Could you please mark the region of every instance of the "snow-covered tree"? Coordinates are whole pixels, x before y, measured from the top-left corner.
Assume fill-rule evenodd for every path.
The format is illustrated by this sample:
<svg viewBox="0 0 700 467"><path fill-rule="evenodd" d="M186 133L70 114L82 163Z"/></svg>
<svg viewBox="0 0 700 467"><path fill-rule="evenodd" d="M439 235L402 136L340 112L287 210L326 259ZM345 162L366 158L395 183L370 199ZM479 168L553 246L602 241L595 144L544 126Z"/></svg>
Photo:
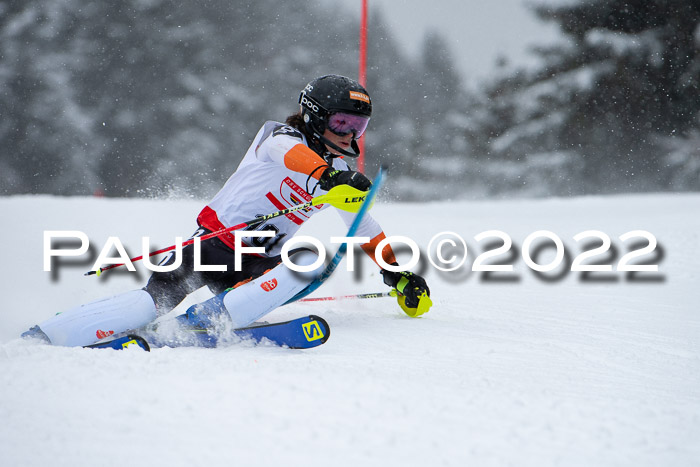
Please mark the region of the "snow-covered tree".
<svg viewBox="0 0 700 467"><path fill-rule="evenodd" d="M486 114L494 117L483 122L482 133L476 138L488 151L491 157L503 160L518 160L530 168L534 159L540 160L539 171L548 165L558 167L543 178L559 193L643 191L649 189L699 189L700 183L697 178L679 176L678 172L697 165L696 135L700 124L700 3L681 0L587 0L571 5L557 7L541 6L535 9L540 18L557 22L568 38L568 42L537 50L545 65L533 71L522 71L498 82L487 90ZM673 154L671 163L668 156L670 150Z"/></svg>
<svg viewBox="0 0 700 467"><path fill-rule="evenodd" d="M171 0L131 0L116 2L96 2L85 0L0 0L0 136L4 145L0 157L0 194L38 192L64 194L89 194L99 191L111 196L148 196L174 191L211 196L235 168L261 124L268 119L281 120L298 109L297 97L301 88L314 77L333 72L356 77L359 19L346 11L340 14L325 2L232 1L178 2ZM376 111L367 135L367 168L373 174L382 159L394 161L394 174L411 173L416 155L404 116L413 119L424 73L441 73L449 64L440 65L440 70L404 57L399 51L380 15L371 13L368 81ZM439 144L425 139L433 136L423 135L425 145ZM433 89L439 97L450 90ZM441 47L434 47L435 57L440 57Z"/></svg>

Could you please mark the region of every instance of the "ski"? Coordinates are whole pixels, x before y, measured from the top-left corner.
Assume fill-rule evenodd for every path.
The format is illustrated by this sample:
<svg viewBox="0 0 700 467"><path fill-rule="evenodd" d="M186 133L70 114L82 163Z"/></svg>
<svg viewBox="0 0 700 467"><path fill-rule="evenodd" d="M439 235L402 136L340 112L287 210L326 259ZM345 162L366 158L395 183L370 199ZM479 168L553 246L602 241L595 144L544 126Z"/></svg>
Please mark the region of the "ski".
<svg viewBox="0 0 700 467"><path fill-rule="evenodd" d="M90 345L84 348L106 348L120 350L135 345L149 352L151 348L194 346L212 348L221 343L227 343L233 340L250 341L256 344L267 341L274 345L295 349L305 349L317 347L325 343L330 335L330 328L327 322L319 316L311 315L284 322L259 324L237 329L221 334L209 330L188 325L185 314L175 318L178 328L174 335L158 333L158 328L142 332L145 337L134 334L129 334Z"/></svg>
<svg viewBox="0 0 700 467"><path fill-rule="evenodd" d="M251 341L257 344L266 341L278 346L294 349L304 349L316 347L325 343L330 335L330 328L327 322L322 318L314 315L298 318L286 322L257 324L221 333L188 325L185 314L176 318L180 325L180 330L175 341L171 338L156 338L151 345L155 347L174 347L186 345L205 347L215 347L220 344L236 340Z"/></svg>
<svg viewBox="0 0 700 467"><path fill-rule="evenodd" d="M277 345L288 347L294 349L303 349L316 347L325 343L330 336L330 328L327 322L321 317L314 315L295 319L286 322L265 324L235 330L234 334L244 339L249 339L259 342L265 339Z"/></svg>
<svg viewBox="0 0 700 467"><path fill-rule="evenodd" d="M84 348L103 349L107 349L122 350L131 347L138 347L146 351L150 351L150 347L147 341L142 337L132 334L127 335L110 339L111 340L100 341L92 345L84 346Z"/></svg>

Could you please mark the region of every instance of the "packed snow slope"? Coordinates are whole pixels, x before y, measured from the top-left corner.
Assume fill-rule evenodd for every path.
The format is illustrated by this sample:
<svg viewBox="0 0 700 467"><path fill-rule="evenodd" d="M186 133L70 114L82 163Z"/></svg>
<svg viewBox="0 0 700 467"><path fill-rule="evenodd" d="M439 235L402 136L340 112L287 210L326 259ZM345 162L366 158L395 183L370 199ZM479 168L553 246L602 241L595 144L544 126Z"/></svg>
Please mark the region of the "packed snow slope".
<svg viewBox="0 0 700 467"><path fill-rule="evenodd" d="M372 212L389 235L407 235L425 251L432 236L448 230L462 236L470 249L466 263L453 273L440 272L428 263L424 270L435 305L420 319L408 318L391 298L291 304L267 316L273 322L307 314L321 314L333 329L326 345L305 351L242 343L214 349L186 348L118 351L52 347L16 338L27 328L73 305L143 286L148 271L82 276L93 265L89 255L61 260L52 273L43 271L43 232L49 230L79 230L89 235L93 258L113 235L119 237L133 257L141 253L141 238L148 235L159 248L193 232L202 201L89 199L35 196L0 198L2 260L0 267L3 299L0 321L0 449L2 465L328 465L472 465L485 466L700 465L700 273L700 195L662 195L425 204L377 204ZM567 253L561 266L540 276L522 259L526 236L545 229L560 237ZM334 277L313 295L322 296L386 290L374 265L362 259L360 278L345 270L345 259ZM565 266L583 251L595 248L595 237L574 241L576 233L597 229L611 238L611 250L582 263L612 264L613 272L594 273L585 278ZM487 275L470 271L477 255L504 242L490 237L477 242L475 235L498 229L513 239L512 249L483 263L510 263L515 270ZM659 246L629 263L658 264L660 270L632 276L615 270L624 254L649 242L640 238L622 241L619 236L639 229L653 234ZM330 236L346 233L338 216L329 210L315 217L302 231L323 241L331 252ZM537 263L546 265L554 259L554 247L537 248L540 237L527 249ZM449 260L457 250L445 248L442 256ZM209 297L203 289L190 302ZM399 261L408 262L409 251L402 252Z"/></svg>

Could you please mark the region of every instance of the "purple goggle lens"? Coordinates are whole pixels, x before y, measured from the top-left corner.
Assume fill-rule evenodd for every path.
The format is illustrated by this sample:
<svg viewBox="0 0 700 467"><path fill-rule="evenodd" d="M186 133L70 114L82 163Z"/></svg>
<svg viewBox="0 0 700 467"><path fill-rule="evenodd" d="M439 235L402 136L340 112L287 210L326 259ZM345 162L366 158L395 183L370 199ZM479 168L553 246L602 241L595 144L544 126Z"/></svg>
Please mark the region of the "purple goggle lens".
<svg viewBox="0 0 700 467"><path fill-rule="evenodd" d="M340 112L332 114L328 118L328 128L337 135L344 136L354 132L354 138L357 139L361 137L368 125L369 121L369 117Z"/></svg>

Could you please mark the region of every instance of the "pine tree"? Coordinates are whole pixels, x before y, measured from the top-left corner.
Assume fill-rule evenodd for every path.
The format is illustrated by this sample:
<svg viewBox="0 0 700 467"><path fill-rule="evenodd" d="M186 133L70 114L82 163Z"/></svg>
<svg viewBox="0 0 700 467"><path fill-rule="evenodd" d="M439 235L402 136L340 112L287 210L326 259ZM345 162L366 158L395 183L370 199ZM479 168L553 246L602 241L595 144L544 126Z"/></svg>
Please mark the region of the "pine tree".
<svg viewBox="0 0 700 467"><path fill-rule="evenodd" d="M110 196L151 196L177 191L204 197L212 195L237 166L260 126L268 119L281 120L298 110L298 93L311 78L330 73L357 76L358 18L316 3L295 2L210 0L206 2L177 2L173 0L98 2L86 0L24 0L0 2L0 127L3 149L0 153L0 194L28 193L87 194L100 191ZM376 110L367 134L367 172L373 174L382 159L395 161L395 174L411 173L416 152L399 121L402 116L412 116L416 101L406 97L419 88L425 69L400 53L380 15L373 11L370 17L370 39L368 85Z"/></svg>
<svg viewBox="0 0 700 467"><path fill-rule="evenodd" d="M669 166L666 154L670 145L668 138L690 138L698 128L700 117L700 3L681 0L587 0L571 6L536 8L540 18L557 22L568 39L567 43L538 50L544 66L532 72L519 72L517 81L510 77L489 88L489 109L512 108L510 118L499 122L501 126L488 142L493 154L500 158L526 160L534 154L548 155L549 160L561 163L558 176L568 183L556 188L557 180L548 179L558 193L641 191L650 189L670 189L699 188L698 183L680 186L674 172L683 168Z"/></svg>

